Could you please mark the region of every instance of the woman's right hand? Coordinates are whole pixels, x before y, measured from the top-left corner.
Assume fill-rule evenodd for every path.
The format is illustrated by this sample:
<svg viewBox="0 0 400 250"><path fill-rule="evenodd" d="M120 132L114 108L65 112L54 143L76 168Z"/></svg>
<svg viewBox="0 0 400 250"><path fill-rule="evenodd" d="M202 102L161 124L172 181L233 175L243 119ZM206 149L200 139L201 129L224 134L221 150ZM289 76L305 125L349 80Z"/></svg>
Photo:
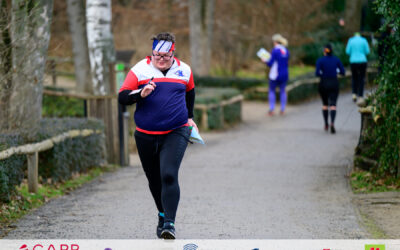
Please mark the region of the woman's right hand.
<svg viewBox="0 0 400 250"><path fill-rule="evenodd" d="M140 94L142 98L144 98L151 94L155 89L156 88L156 84L152 81L148 83L142 90Z"/></svg>

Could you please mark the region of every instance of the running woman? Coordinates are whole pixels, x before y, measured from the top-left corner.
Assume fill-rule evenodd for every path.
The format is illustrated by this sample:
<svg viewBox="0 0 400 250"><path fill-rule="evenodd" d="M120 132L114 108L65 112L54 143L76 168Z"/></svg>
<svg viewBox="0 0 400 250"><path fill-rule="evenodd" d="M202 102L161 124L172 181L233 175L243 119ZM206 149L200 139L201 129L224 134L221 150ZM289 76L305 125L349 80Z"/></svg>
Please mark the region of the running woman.
<svg viewBox="0 0 400 250"><path fill-rule="evenodd" d="M365 82L365 78L367 66L367 56L370 52L370 51L367 39L361 36L359 32L356 32L353 37L350 38L346 46L346 54L348 54L350 58L349 59L351 68L352 76L352 98L354 102L358 101L361 102L363 101L363 95Z"/></svg>
<svg viewBox="0 0 400 250"><path fill-rule="evenodd" d="M336 104L339 92L339 83L337 77L338 71L341 75L345 75L345 70L342 63L339 58L333 55L332 46L329 44L324 47L324 56L318 59L316 65L316 76L320 77L319 90L320 95L323 103L322 110L325 125L324 130L329 131L329 122L328 124L329 112L331 119L330 130L332 134L336 134L334 123L336 115Z"/></svg>
<svg viewBox="0 0 400 250"><path fill-rule="evenodd" d="M191 69L188 65L174 57L175 47L175 36L170 33L161 33L153 38L152 55L138 62L129 72L119 91L119 103L126 105L136 104L136 109L134 117L136 125L135 138L140 159L149 184L150 190L158 210L158 222L156 234L159 238L170 239L176 239L175 226L175 219L180 197L180 190L178 180L178 172L187 146L190 133L189 125L197 130L196 124L193 120L193 113L195 94L193 75Z"/></svg>

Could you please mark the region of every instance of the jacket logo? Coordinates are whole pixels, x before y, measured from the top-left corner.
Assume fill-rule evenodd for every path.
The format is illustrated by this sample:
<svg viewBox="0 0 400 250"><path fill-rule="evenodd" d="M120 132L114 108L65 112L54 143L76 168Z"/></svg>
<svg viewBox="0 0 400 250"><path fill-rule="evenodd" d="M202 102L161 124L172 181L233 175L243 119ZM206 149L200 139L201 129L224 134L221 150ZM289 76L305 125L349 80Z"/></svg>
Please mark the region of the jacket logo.
<svg viewBox="0 0 400 250"><path fill-rule="evenodd" d="M177 70L175 73L177 76L182 77L184 76L182 70Z"/></svg>

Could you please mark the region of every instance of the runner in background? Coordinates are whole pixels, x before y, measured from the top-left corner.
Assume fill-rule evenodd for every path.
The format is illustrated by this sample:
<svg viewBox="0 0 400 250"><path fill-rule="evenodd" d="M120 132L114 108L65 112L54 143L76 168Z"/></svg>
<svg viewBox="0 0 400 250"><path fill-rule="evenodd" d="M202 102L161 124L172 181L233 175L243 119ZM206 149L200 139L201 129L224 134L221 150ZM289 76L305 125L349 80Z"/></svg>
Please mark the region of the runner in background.
<svg viewBox="0 0 400 250"><path fill-rule="evenodd" d="M331 134L337 133L334 124L336 113L336 104L339 93L339 83L337 78L337 74L345 75L345 70L342 63L339 58L333 55L333 51L332 46L329 44L324 47L324 56L318 59L316 65L316 70L315 74L321 79L318 87L321 98L323 103L322 110L325 125L324 127L325 131L328 131L330 127ZM331 119L331 123L329 127L328 120L329 112Z"/></svg>
<svg viewBox="0 0 400 250"><path fill-rule="evenodd" d="M270 67L269 78L269 94L268 98L269 104L269 111L268 113L271 117L274 113L276 98L275 90L279 85L280 91L280 105L281 103L280 112L281 116L284 114L287 98L285 90L287 81L288 81L289 77L288 63L290 56L288 49L286 48L288 44L287 40L279 34L276 34L272 36L274 47L271 52L271 56L269 60L261 59L266 65Z"/></svg>
<svg viewBox="0 0 400 250"><path fill-rule="evenodd" d="M350 60L349 58L352 74L352 98L355 103L357 100L362 103L363 97L366 71L367 67L367 56L370 52L368 43L366 39L361 36L359 32L356 32L353 37L350 38L347 44L346 49L346 54L350 55Z"/></svg>

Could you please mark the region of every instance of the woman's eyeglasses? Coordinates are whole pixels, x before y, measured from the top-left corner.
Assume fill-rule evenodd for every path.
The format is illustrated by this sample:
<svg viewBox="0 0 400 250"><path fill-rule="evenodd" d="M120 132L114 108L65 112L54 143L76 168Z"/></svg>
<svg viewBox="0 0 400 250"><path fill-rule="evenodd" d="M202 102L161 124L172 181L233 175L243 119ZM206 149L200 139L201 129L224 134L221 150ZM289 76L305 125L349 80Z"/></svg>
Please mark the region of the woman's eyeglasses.
<svg viewBox="0 0 400 250"><path fill-rule="evenodd" d="M152 54L156 60L161 60L159 59L163 58L166 60L172 59L170 58L174 55L173 54L169 55L165 54L167 55L161 55L152 53L154 54Z"/></svg>

